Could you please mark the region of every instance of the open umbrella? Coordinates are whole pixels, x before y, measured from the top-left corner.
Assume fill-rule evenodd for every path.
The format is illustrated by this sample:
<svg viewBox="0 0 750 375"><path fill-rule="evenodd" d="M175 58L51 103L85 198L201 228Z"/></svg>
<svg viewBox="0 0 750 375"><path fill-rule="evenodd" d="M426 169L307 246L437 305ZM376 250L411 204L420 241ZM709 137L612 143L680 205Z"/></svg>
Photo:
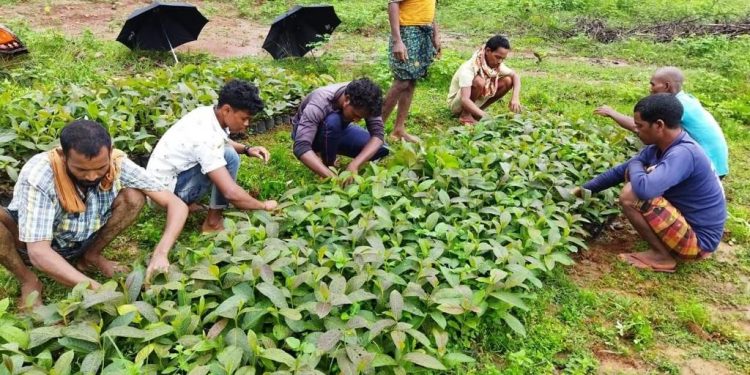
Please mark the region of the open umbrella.
<svg viewBox="0 0 750 375"><path fill-rule="evenodd" d="M116 40L133 49L155 50L162 51L171 51L177 63L178 61L173 49L180 45L197 39L202 29L208 21L198 10L194 5L183 3L161 3L156 0L153 4L136 10L129 16Z"/></svg>
<svg viewBox="0 0 750 375"><path fill-rule="evenodd" d="M331 34L341 22L334 10L333 6L327 5L299 6L298 5L274 20L270 30L263 44L263 48L267 51L276 59L292 56L302 56L312 49L311 43L320 42L325 35Z"/></svg>

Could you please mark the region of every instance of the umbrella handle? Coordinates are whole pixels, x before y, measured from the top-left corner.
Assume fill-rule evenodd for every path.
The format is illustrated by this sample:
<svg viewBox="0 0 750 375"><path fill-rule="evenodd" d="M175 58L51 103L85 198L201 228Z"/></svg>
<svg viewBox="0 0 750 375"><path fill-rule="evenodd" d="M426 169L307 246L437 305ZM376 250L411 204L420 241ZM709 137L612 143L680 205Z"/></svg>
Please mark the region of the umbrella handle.
<svg viewBox="0 0 750 375"><path fill-rule="evenodd" d="M162 29L164 35L169 45L171 53L172 53L176 64L179 63L178 59L175 52L170 40L167 34L164 26L162 22L160 22L160 25Z"/></svg>

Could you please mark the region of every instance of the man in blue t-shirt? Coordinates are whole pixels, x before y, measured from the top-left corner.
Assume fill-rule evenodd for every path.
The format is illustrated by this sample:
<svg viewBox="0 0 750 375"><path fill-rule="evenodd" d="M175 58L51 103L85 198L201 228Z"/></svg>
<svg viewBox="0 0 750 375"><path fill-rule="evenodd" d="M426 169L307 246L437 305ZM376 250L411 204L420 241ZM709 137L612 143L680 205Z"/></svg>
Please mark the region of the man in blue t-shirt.
<svg viewBox="0 0 750 375"><path fill-rule="evenodd" d="M620 254L621 259L638 268L661 272L675 272L678 258L704 259L716 250L722 237L727 214L725 196L720 182L703 150L680 126L683 110L681 103L673 94L654 94L640 100L634 109L635 132L646 147L630 160L611 169L572 191L574 195L580 196L583 188L595 193L625 182L619 199L623 212L639 234L652 247L649 251Z"/></svg>
<svg viewBox="0 0 750 375"><path fill-rule="evenodd" d="M692 95L685 93L682 89L684 78L683 74L677 67L664 67L657 70L653 75L650 81L650 94L667 93L674 94L683 106L683 114L681 120L682 127L702 148L712 163L718 175L722 178L729 173L728 156L728 147L723 133L719 125L711 114L703 108L699 101ZM611 118L625 129L635 132L635 125L632 117L620 113L608 106L602 106L596 109L594 113Z"/></svg>

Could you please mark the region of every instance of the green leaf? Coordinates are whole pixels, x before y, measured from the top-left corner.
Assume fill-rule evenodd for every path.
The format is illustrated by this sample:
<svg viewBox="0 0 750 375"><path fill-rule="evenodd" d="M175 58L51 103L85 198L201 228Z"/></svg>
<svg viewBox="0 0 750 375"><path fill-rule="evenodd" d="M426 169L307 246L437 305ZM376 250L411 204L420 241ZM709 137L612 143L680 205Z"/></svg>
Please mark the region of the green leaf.
<svg viewBox="0 0 750 375"><path fill-rule="evenodd" d="M115 327L108 330L102 334L102 336L117 337L137 338L140 339L146 337L146 332L140 329L128 326L118 326L120 327Z"/></svg>
<svg viewBox="0 0 750 375"><path fill-rule="evenodd" d="M288 307L287 301L282 290L275 286L275 285L264 282L257 285L256 288L272 302L279 309Z"/></svg>
<svg viewBox="0 0 750 375"><path fill-rule="evenodd" d="M145 277L145 270L141 267L136 267L127 277L126 282L128 301L132 303L136 301L140 293L144 283Z"/></svg>
<svg viewBox="0 0 750 375"><path fill-rule="evenodd" d="M230 374L239 368L242 359L243 353L242 349L236 346L228 346L218 354L217 358L218 362L222 365L225 371Z"/></svg>
<svg viewBox="0 0 750 375"><path fill-rule="evenodd" d="M69 375L71 371L71 365L75 355L73 351L68 351L61 355L58 359L55 364L52 371L53 371L55 375Z"/></svg>
<svg viewBox="0 0 750 375"><path fill-rule="evenodd" d="M423 367L436 370L447 370L447 368L437 359L429 355L419 352L410 352L403 356L404 360L408 361Z"/></svg>
<svg viewBox="0 0 750 375"><path fill-rule="evenodd" d="M104 351L100 350L96 350L85 356L80 366L80 372L85 375L96 374L100 372L104 359Z"/></svg>
<svg viewBox="0 0 750 375"><path fill-rule="evenodd" d="M404 307L404 301L402 296L397 290L393 290L390 294L389 302L391 311L395 320L397 321L401 319L402 312Z"/></svg>
<svg viewBox="0 0 750 375"><path fill-rule="evenodd" d="M280 363L284 364L290 368L294 368L296 362L295 358L290 355L286 352L280 349L273 348L269 348L264 350L260 357L268 359Z"/></svg>
<svg viewBox="0 0 750 375"><path fill-rule="evenodd" d="M86 295L83 300L81 307L87 309L98 304L114 301L122 297L124 295L120 292L114 291L106 291L97 292Z"/></svg>
<svg viewBox="0 0 750 375"><path fill-rule="evenodd" d="M22 348L28 348L30 340L28 333L10 324L6 323L0 326L0 336L8 342L18 344Z"/></svg>
<svg viewBox="0 0 750 375"><path fill-rule="evenodd" d="M341 339L342 335L341 331L337 329L333 329L326 332L318 337L317 344L316 346L317 350L323 353L327 353L331 351Z"/></svg>
<svg viewBox="0 0 750 375"><path fill-rule="evenodd" d="M43 344L52 339L58 338L62 336L62 327L58 326L49 326L45 327L40 327L32 329L29 334L30 338L29 342L28 349L31 349Z"/></svg>
<svg viewBox="0 0 750 375"><path fill-rule="evenodd" d="M525 311L529 310L528 306L524 303L520 295L508 292L503 292L497 291L499 292L494 292L489 295L496 298L511 305L511 306L519 308Z"/></svg>
<svg viewBox="0 0 750 375"><path fill-rule="evenodd" d="M525 337L526 333L525 329L522 323L514 316L507 312L501 317L508 325L511 329L521 336Z"/></svg>
<svg viewBox="0 0 750 375"><path fill-rule="evenodd" d="M143 337L143 341L146 342L153 340L157 338L174 332L174 328L170 325L160 322L150 326L146 329Z"/></svg>
<svg viewBox="0 0 750 375"><path fill-rule="evenodd" d="M98 344L100 340L99 335L96 329L92 323L88 322L82 322L62 329L62 335L69 337Z"/></svg>
<svg viewBox="0 0 750 375"><path fill-rule="evenodd" d="M473 363L477 361L475 359L469 356L462 353L456 352L446 354L442 359L450 365L453 366L460 363Z"/></svg>

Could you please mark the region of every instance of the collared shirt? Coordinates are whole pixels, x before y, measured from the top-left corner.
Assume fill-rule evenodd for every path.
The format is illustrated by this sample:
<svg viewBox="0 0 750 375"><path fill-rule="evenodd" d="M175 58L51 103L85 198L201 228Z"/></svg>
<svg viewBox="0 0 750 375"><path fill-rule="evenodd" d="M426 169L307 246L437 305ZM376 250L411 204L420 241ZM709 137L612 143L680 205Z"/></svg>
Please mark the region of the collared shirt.
<svg viewBox="0 0 750 375"><path fill-rule="evenodd" d="M336 111L335 107L338 100L344 92L348 83L338 83L318 88L304 98L301 103L297 113L292 120L295 131L293 150L295 156L298 158L305 153L312 150L312 145L319 127L327 116ZM367 129L371 136L384 140L384 126L382 118L380 114L376 114L365 119Z"/></svg>
<svg viewBox="0 0 750 375"><path fill-rule="evenodd" d="M204 106L193 110L183 117L169 129L161 138L154 149L146 169L170 190L174 191L178 174L200 164L202 174L206 174L227 165L224 156L224 149L228 141L228 132L221 127L212 106Z"/></svg>
<svg viewBox="0 0 750 375"><path fill-rule="evenodd" d="M420 26L431 25L434 21L436 10L436 0L389 0L388 3L398 3L399 7L399 22L400 26Z"/></svg>
<svg viewBox="0 0 750 375"><path fill-rule="evenodd" d="M640 153L630 160L609 170L583 185L583 187L595 193L616 185L624 181L625 172L628 174L633 191L640 200L649 200L661 195L679 210L698 237L699 246L705 251L715 251L721 239L727 215L725 196L719 179L702 149L684 130L663 153L656 145L646 146ZM651 172L645 172L648 166L655 167Z"/></svg>
<svg viewBox="0 0 750 375"><path fill-rule="evenodd" d="M34 156L23 166L14 189L14 195L8 209L18 213L19 240L26 243L51 240L53 248L63 251L76 248L102 227L111 215L111 206L120 189L131 188L148 191L162 191L164 186L148 174L145 170L126 158L123 158L119 177L113 182L113 187L107 191L102 191L97 187L88 190L85 195L86 212L80 213L69 213L63 210L56 192L53 173L48 154L44 152Z"/></svg>
<svg viewBox="0 0 750 375"><path fill-rule="evenodd" d="M728 147L723 133L719 125L712 115L707 111L703 107L695 97L682 91L675 95L683 106L684 111L682 119L682 125L685 131L701 146L712 163L718 175L723 176L729 173L728 156Z"/></svg>

